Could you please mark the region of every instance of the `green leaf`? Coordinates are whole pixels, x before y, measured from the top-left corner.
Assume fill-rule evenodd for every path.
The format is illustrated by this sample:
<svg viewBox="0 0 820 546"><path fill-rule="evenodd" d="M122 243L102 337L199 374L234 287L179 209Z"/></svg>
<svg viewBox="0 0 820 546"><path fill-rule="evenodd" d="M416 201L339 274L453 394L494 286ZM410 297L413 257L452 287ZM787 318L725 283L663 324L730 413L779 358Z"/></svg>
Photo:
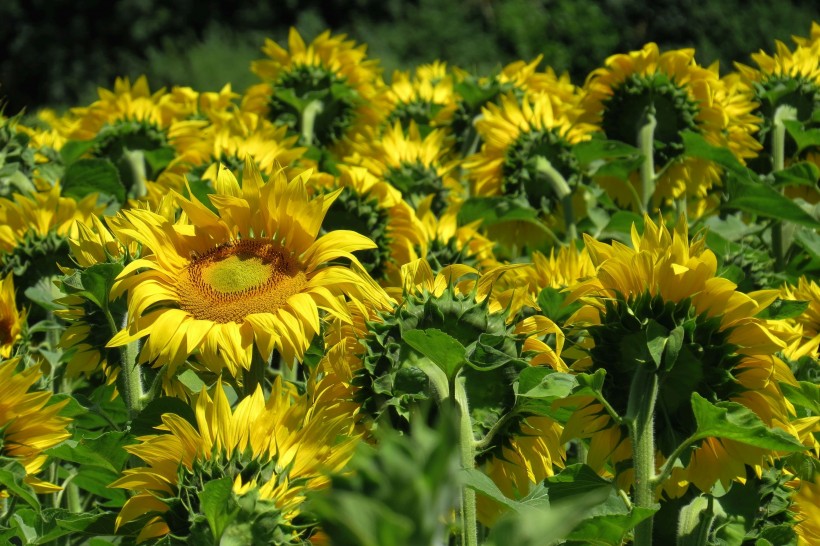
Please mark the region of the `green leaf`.
<svg viewBox="0 0 820 546"><path fill-rule="evenodd" d="M742 181L734 178L728 178L726 186L730 197L723 207L730 209L737 209L764 217L788 221L814 228L820 228L820 223L792 200L786 197L770 186L757 182Z"/></svg>
<svg viewBox="0 0 820 546"><path fill-rule="evenodd" d="M732 402L721 402L713 405L695 391L691 396L692 407L697 424L695 439L704 439L710 437L729 439L761 448L788 452L801 451L806 449L797 439L780 429L766 427L759 417L746 407L740 404Z"/></svg>
<svg viewBox="0 0 820 546"><path fill-rule="evenodd" d="M414 349L435 363L445 374L450 382L456 374L466 362L466 350L460 342L451 336L435 328L423 330L414 329L403 333L402 339Z"/></svg>
<svg viewBox="0 0 820 546"><path fill-rule="evenodd" d="M522 510L522 504L505 496L494 482L487 475L476 469L469 468L461 470L461 480L464 486L469 488L503 505L512 510L518 511Z"/></svg>
<svg viewBox="0 0 820 546"><path fill-rule="evenodd" d="M95 140L75 141L72 140L65 143L60 150L60 155L65 165L70 165L76 161L92 148L95 144Z"/></svg>
<svg viewBox="0 0 820 546"><path fill-rule="evenodd" d="M219 541L226 527L235 518L239 508L233 494L233 486L232 479L227 476L223 478L207 482L199 493L200 507L207 520L215 540Z"/></svg>
<svg viewBox="0 0 820 546"><path fill-rule="evenodd" d="M602 396L602 391L606 376L606 370L602 368L595 371L594 374L586 374L582 373L575 376L579 386L572 392L573 395L584 394L592 395L597 397Z"/></svg>
<svg viewBox="0 0 820 546"><path fill-rule="evenodd" d="M747 180L755 180L756 176L753 172L743 165L728 148L713 145L706 141L704 137L697 133L690 131L682 131L681 134L683 140L685 151L685 155L689 157L695 157L712 161L729 171L735 174L739 178Z"/></svg>
<svg viewBox="0 0 820 546"><path fill-rule="evenodd" d="M85 466L98 466L106 469L114 473L119 473L123 468L129 456L123 447L134 442L131 436L127 432L111 431L93 437L81 438L80 440L72 439L67 440L55 447L44 451L49 455L63 460L76 463Z"/></svg>
<svg viewBox="0 0 820 546"><path fill-rule="evenodd" d="M582 167L585 168L593 162L612 159L640 156L640 150L635 147L619 141L596 139L590 139L573 145L572 152L575 156Z"/></svg>
<svg viewBox="0 0 820 546"><path fill-rule="evenodd" d="M783 123L786 128L788 133L794 140L797 145L797 156L807 149L820 146L820 128L813 128L805 129L804 124L796 120L783 120Z"/></svg>
<svg viewBox="0 0 820 546"><path fill-rule="evenodd" d="M579 524L567 537L567 541L575 541L590 545L604 545L619 546L624 543L627 534L639 524L653 516L657 510L648 508L635 507L625 515L609 515L594 517L589 517L583 520Z"/></svg>
<svg viewBox="0 0 820 546"><path fill-rule="evenodd" d="M546 287L538 294L537 303L543 315L549 318L558 324L562 323L583 305L579 302L574 302L569 305L564 305L568 293L564 292L552 287Z"/></svg>
<svg viewBox="0 0 820 546"><path fill-rule="evenodd" d="M67 168L62 181L62 195L75 198L79 200L95 192L103 196L114 199L121 204L126 201L126 190L120 179L117 167L107 159L79 159Z"/></svg>
<svg viewBox="0 0 820 546"><path fill-rule="evenodd" d="M608 497L613 486L611 482L601 477L590 467L584 464L574 464L568 466L558 474L548 478L543 483L548 490L550 501L554 503L580 495L589 494L595 494L600 498L599 503L604 502Z"/></svg>
<svg viewBox="0 0 820 546"><path fill-rule="evenodd" d="M35 493L30 486L24 483L25 473L25 469L18 463L12 462L0 469L0 490L4 490L22 500L34 509L40 511L40 505Z"/></svg>
<svg viewBox="0 0 820 546"><path fill-rule="evenodd" d="M783 319L794 318L802 314L808 307L809 301L786 300L778 298L771 304L755 316L756 318L770 320L779 320Z"/></svg>
<svg viewBox="0 0 820 546"><path fill-rule="evenodd" d="M642 232L644 223L643 217L635 213L627 211L617 211L612 216L609 222L600 235L599 239L614 239L626 243L631 243L631 231L633 224L637 226L638 230Z"/></svg>
<svg viewBox="0 0 820 546"><path fill-rule="evenodd" d="M458 219L460 226L478 220L482 220L482 226L487 227L501 222L512 221L535 221L537 216L536 210L508 197L502 196L498 197L474 197L467 199L459 210Z"/></svg>
<svg viewBox="0 0 820 546"><path fill-rule="evenodd" d="M524 414L530 414L547 416L560 420L568 418L567 409L552 409L552 403L556 400L566 398L578 385L575 375L562 373L543 367L529 367L520 372L516 386L516 410Z"/></svg>
<svg viewBox="0 0 820 546"><path fill-rule="evenodd" d="M783 393L790 402L796 405L809 409L813 415L820 415L820 385L804 381L799 381L798 386L794 386L787 383L779 383L781 389Z"/></svg>
<svg viewBox="0 0 820 546"><path fill-rule="evenodd" d="M165 169L176 156L176 151L171 147L163 147L153 150L143 150L143 157L153 173L159 173Z"/></svg>
<svg viewBox="0 0 820 546"><path fill-rule="evenodd" d="M805 161L793 164L782 170L774 173L774 187L797 186L803 186L816 187L818 179L820 176L820 168L813 163Z"/></svg>

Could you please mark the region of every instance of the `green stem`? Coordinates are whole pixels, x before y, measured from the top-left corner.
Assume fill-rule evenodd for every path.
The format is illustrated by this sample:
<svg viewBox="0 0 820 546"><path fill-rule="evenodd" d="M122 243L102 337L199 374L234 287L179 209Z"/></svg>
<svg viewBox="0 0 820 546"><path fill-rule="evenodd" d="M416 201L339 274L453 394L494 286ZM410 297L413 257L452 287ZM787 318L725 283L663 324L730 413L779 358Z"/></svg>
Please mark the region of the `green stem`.
<svg viewBox="0 0 820 546"><path fill-rule="evenodd" d="M714 500L713 495L707 495L695 498L692 502L681 510L679 520L678 529L677 546L707 546L708 542L709 534L716 518L716 513L714 509Z"/></svg>
<svg viewBox="0 0 820 546"><path fill-rule="evenodd" d="M120 347L120 369L117 378L117 388L122 397L127 409L129 420L133 420L141 410L143 402L142 367L138 363L139 339ZM128 317L126 313L123 322L123 329L128 326ZM113 320L109 315L109 323L113 326ZM116 332L115 326L112 331Z"/></svg>
<svg viewBox="0 0 820 546"><path fill-rule="evenodd" d="M698 439L697 435L692 435L680 444L676 448L665 461L657 475L652 478L652 482L653 488L662 484L671 475L675 462L686 449Z"/></svg>
<svg viewBox="0 0 820 546"><path fill-rule="evenodd" d="M481 141L481 137L476 128L476 123L483 118L483 114L478 114L473 119L463 141L461 157L464 158L468 157L477 151Z"/></svg>
<svg viewBox="0 0 820 546"><path fill-rule="evenodd" d="M491 428L483 439L474 443L475 449L479 451L483 450L490 446L494 437L506 424L509 420L518 415L516 411L512 410L501 416Z"/></svg>
<svg viewBox="0 0 820 546"><path fill-rule="evenodd" d="M655 505L653 481L655 468L654 414L659 389L657 373L645 364L641 364L636 370L631 384L625 420L629 430L632 447L635 478L634 489L635 506L643 508L651 508ZM653 523L651 516L636 526L634 546L651 546Z"/></svg>
<svg viewBox="0 0 820 546"><path fill-rule="evenodd" d="M651 201L655 191L654 139L654 134L657 122L653 109L646 113L646 121L639 131L638 140L638 144L644 159L640 167L641 189L641 200L640 204L642 213L647 213L650 209Z"/></svg>
<svg viewBox="0 0 820 546"><path fill-rule="evenodd" d="M459 417L459 444L463 469L472 469L475 465L475 452L474 447L475 443L472 428L472 424L465 387L465 377L457 377L454 386L454 398ZM462 546L478 546L477 512L475 490L464 486L462 490Z"/></svg>
<svg viewBox="0 0 820 546"><path fill-rule="evenodd" d="M779 172L785 168L785 159L786 129L784 121L796 119L796 110L792 107L788 105L779 106L773 115L772 147L773 173ZM772 247L775 259L775 270L779 272L785 270L785 251L783 239L783 222L779 220L775 220L772 226Z"/></svg>
<svg viewBox="0 0 820 546"><path fill-rule="evenodd" d="M301 126L303 139L306 146L310 146L314 144L314 133L316 118L324 109L323 102L317 99L309 103L302 112Z"/></svg>
<svg viewBox="0 0 820 546"><path fill-rule="evenodd" d="M565 226L568 240L573 242L577 237L577 231L572 203L572 191L564 176L554 167L548 159L542 156L535 157L535 165L537 172L545 178L549 184L555 196L561 201L564 213Z"/></svg>
<svg viewBox="0 0 820 546"><path fill-rule="evenodd" d="M141 198L147 196L147 187L146 182L147 178L144 154L143 150L134 150L124 149L123 155L127 161L131 171L133 183L130 192L134 198Z"/></svg>

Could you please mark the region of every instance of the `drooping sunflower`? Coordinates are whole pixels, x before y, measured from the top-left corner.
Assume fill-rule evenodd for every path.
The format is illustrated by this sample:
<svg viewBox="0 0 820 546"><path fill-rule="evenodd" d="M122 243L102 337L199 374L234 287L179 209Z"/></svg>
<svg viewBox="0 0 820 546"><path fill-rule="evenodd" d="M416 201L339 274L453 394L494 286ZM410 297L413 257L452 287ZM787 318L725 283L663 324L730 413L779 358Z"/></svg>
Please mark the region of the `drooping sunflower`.
<svg viewBox="0 0 820 546"><path fill-rule="evenodd" d="M254 347L266 361L276 348L288 367L301 358L320 326L320 309L334 315L346 315L338 296L346 295L370 302L384 296L351 253L375 247L372 240L351 231L332 231L317 239L323 218L340 192L309 198L304 184L308 173L288 181L280 170L264 182L255 164L249 158L245 164L241 188L233 174L226 172L218 193L208 197L218 213L214 213L194 196L190 199L175 195L186 216L177 223L148 210L123 211L111 226L119 240L137 240L150 254L132 262L122 272L111 296L127 292L129 324L108 343L113 348L147 336L138 360L158 366L167 365L170 375L190 356L196 354L203 365L215 373L225 369L234 376L243 369L249 369ZM357 270L331 263L340 259L350 259Z"/></svg>
<svg viewBox="0 0 820 546"><path fill-rule="evenodd" d="M657 122L653 137L653 154L656 182L653 206L658 206L666 200L690 197L697 210L704 208L697 202L705 197L713 187L720 183L720 169L708 160L684 156L682 131L693 131L713 145L728 148L741 160L754 155L759 147L752 136L757 127L748 116L732 117L726 103L731 103L731 111L749 111L754 107L725 88L719 76L717 65L702 68L694 59L694 49L683 49L661 52L655 43L648 43L641 50L610 56L603 66L590 73L584 85L585 94L581 102L584 112L584 120L600 128L608 139L638 145L639 130L647 123L647 116L652 112ZM634 192L627 189L624 182L602 178L599 182L619 203L636 207ZM637 187L640 183L636 173L628 182Z"/></svg>
<svg viewBox="0 0 820 546"><path fill-rule="evenodd" d="M320 192L341 191L330 207L322 223L322 229L327 232L334 230L350 230L372 238L376 247L359 254L360 261L370 275L379 282L390 284L398 278L400 267L416 258L415 248L424 245L423 233L412 208L402 198L401 192L363 167L339 164L341 175L336 179L317 179L313 187Z"/></svg>
<svg viewBox="0 0 820 546"><path fill-rule="evenodd" d="M20 363L18 357L0 362L0 428L3 432L3 440L0 455L18 460L26 470L25 481L39 492L51 492L61 489L57 486L41 480L35 476L42 468L48 457L43 452L70 437L67 428L71 420L58 414L68 402L68 398L51 404L52 392L31 389L41 376L39 367L30 367L17 371ZM8 491L0 487L0 496L8 496Z"/></svg>
<svg viewBox="0 0 820 546"><path fill-rule="evenodd" d="M483 115L474 125L483 142L481 150L464 161L464 168L468 171L474 196L487 197L505 196L535 210L551 229L561 229L565 215L562 206L566 198L571 199L574 219L579 219L585 209L582 189L578 184L579 167L571 146L590 138L592 127L578 121L578 110L574 105L561 103L554 95L546 92L526 95L520 100L512 95L503 96L499 105L490 102L482 111ZM529 224L510 222L513 229L505 226L503 232L493 229L489 236L507 246L529 244L541 247L544 241L536 240L536 233ZM558 177L552 175L553 170L558 173Z"/></svg>
<svg viewBox="0 0 820 546"><path fill-rule="evenodd" d="M572 366L575 370L589 372L604 368L607 373L603 393L612 408L622 416L626 410L632 377L638 364L634 348L647 341L646 328L683 334L676 360L666 363L657 371L660 388L655 413L656 460L661 463L686 438L694 432L695 422L689 401L694 391L711 402L732 401L749 408L767 425L794 432L790 424L790 407L779 388L779 382L796 383L788 367L775 355L786 345L767 328L765 321L753 317L765 307L754 298L737 291L734 283L715 275L717 268L716 256L706 248L703 237L690 242L684 218L672 232L646 218L643 236L632 226L632 249L618 242L607 244L584 237L596 270L596 275L573 286L569 300L585 303L567 322L573 327L585 327L594 346ZM668 495L681 495L691 483L706 492L719 480L725 487L733 481L746 479L746 465L759 469L771 452L727 439L708 438L696 443L688 458L672 471L672 479L663 485ZM564 429L564 438L590 438L589 465L601 469L608 461L622 484L628 483L631 473L622 465L632 457L629 438L597 400L582 395L575 400L577 409Z"/></svg>
<svg viewBox="0 0 820 546"><path fill-rule="evenodd" d="M422 200L431 195L433 196L432 207L435 213L440 213L447 205L462 201L466 192L457 177L458 162L448 159L450 155L451 143L444 130L433 130L423 138L416 123L411 121L408 127L403 127L398 122L389 128L378 138L373 135L369 138L353 145L354 156L346 158L346 163L363 165L376 177L384 180L400 191L403 197L413 208L417 208Z"/></svg>
<svg viewBox="0 0 820 546"><path fill-rule="evenodd" d="M110 486L131 491L135 493L123 506L116 520L117 527L135 521L142 525L137 542L172 534L179 537L206 534L218 542L221 536L213 536L204 517L195 518L199 505L198 496L209 481L228 478L232 481L234 498L257 494L256 510L271 513L279 534L288 542L301 543L309 529L290 524L300 512L306 492L326 486L331 473L340 471L350 458L357 442L353 432L353 418L339 411L338 405L332 398L320 395L320 399L297 395L295 387L278 377L266 402L261 388L244 398L232 411L221 382L217 382L211 395L203 388L195 404L196 423L192 423L177 414L164 413L158 433L138 438L139 443L125 447L127 451L143 460L146 466L129 469Z"/></svg>
<svg viewBox="0 0 820 546"><path fill-rule="evenodd" d="M3 273L13 272L17 278L18 289L26 289L41 278L59 274L58 263L69 264L67 238L71 233L76 221L88 224L92 217L102 212L102 207L97 205L97 194L91 194L79 201L60 195L61 187L56 185L46 191L38 192L30 196L15 194L11 200L0 197L0 261Z"/></svg>
<svg viewBox="0 0 820 546"><path fill-rule="evenodd" d="M412 75L408 72L398 71L394 72L386 94L387 112L385 119L388 128L397 123L406 128L410 126L411 121L419 126L424 137L431 129L445 126L450 123L456 106L453 75L448 71L446 63L439 61L416 67Z"/></svg>
<svg viewBox="0 0 820 546"><path fill-rule="evenodd" d="M738 77L745 86L746 95L759 107L753 112L762 119L760 131L756 136L763 150L754 165L761 172L769 172L773 167L772 133L775 114L781 106L789 106L795 109L797 120L807 123L809 127L816 127L817 123L812 121L814 115L820 108L820 41L806 42L792 50L784 43L776 41L776 51L772 56L762 50L750 56L756 65L756 68L735 62ZM816 146L811 146L799 153L796 145L791 139L787 139L784 155L787 163L806 159L820 166L820 153ZM791 197L803 197L816 204L820 196L816 188L803 186L786 188Z"/></svg>
<svg viewBox="0 0 820 546"><path fill-rule="evenodd" d="M383 110L381 104L384 86L378 61L367 58L365 46L346 39L345 35L332 36L327 30L307 45L295 28L291 28L288 37L288 50L268 38L262 49L268 58L254 61L250 69L265 81L248 89L242 100L242 109L257 113L278 124L284 124L302 137L302 144L331 148L341 155L344 138L350 138L368 126L377 126ZM295 106L298 101L305 103L300 107Z"/></svg>

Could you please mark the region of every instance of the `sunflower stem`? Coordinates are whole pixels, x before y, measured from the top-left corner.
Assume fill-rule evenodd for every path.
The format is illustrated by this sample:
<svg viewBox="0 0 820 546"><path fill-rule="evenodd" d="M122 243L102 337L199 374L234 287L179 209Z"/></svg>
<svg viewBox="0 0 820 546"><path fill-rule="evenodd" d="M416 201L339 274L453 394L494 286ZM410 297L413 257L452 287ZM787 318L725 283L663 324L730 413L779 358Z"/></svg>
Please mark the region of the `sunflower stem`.
<svg viewBox="0 0 820 546"><path fill-rule="evenodd" d="M647 213L650 209L651 201L655 191L654 139L654 134L657 124L657 120L654 113L654 108L652 108L646 113L645 122L639 131L638 138L638 145L644 157L640 167L641 189L641 200L640 204L642 213Z"/></svg>
<svg viewBox="0 0 820 546"><path fill-rule="evenodd" d="M124 149L123 156L126 160L131 171L132 179L132 185L129 193L135 198L141 198L147 195L147 190L146 181L147 179L144 154L143 150L134 150Z"/></svg>
<svg viewBox="0 0 820 546"><path fill-rule="evenodd" d="M773 174L783 170L785 166L786 127L784 121L796 119L796 109L788 105L781 105L775 112L773 117L772 146ZM779 272L785 270L785 251L783 239L783 221L779 220L775 220L772 226L771 239L772 237L772 247L775 259L775 270Z"/></svg>
<svg viewBox="0 0 820 546"><path fill-rule="evenodd" d="M697 440L697 436L693 434L676 447L674 451L671 453L662 466L659 473L652 478L652 484L654 488L660 485L671 475L675 462L687 448Z"/></svg>
<svg viewBox="0 0 820 546"><path fill-rule="evenodd" d="M557 198L561 201L563 209L567 237L568 241L574 241L577 237L577 231L572 203L572 191L564 176L556 169L548 159L542 156L536 156L535 161L536 171L546 179Z"/></svg>
<svg viewBox="0 0 820 546"><path fill-rule="evenodd" d="M142 366L137 362L139 350L139 340L120 346L120 368L116 381L118 390L123 399L127 409L129 420L133 420L142 408L144 391L142 383ZM123 322L123 328L128 328L128 316L126 312Z"/></svg>
<svg viewBox="0 0 820 546"><path fill-rule="evenodd" d="M457 377L454 383L454 399L459 418L459 446L461 455L462 469L472 469L475 465L475 443L472 424L465 387L465 377ZM462 486L462 546L477 546L478 542L477 515L476 498L474 489Z"/></svg>
<svg viewBox="0 0 820 546"><path fill-rule="evenodd" d="M638 365L632 380L625 419L629 432L632 445L634 474L635 474L634 489L635 506L643 508L654 508L654 495L655 448L654 429L654 413L659 389L657 372L647 364L643 363ZM634 546L651 546L652 540L653 518L651 517L639 523L635 530Z"/></svg>
<svg viewBox="0 0 820 546"><path fill-rule="evenodd" d="M323 102L317 99L310 102L304 109L302 113L301 124L302 137L306 146L310 146L314 144L315 128L316 117L324 110Z"/></svg>

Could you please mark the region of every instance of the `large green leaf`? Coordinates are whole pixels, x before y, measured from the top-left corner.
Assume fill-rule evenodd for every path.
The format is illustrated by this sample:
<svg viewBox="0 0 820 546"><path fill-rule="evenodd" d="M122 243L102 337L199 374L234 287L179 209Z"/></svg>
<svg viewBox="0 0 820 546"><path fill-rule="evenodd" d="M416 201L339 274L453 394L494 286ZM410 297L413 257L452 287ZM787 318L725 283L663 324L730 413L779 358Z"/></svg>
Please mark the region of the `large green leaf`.
<svg viewBox="0 0 820 546"><path fill-rule="evenodd" d="M402 339L414 349L435 363L446 375L450 382L456 374L466 362L466 349L459 341L442 331L434 328L423 330L411 330L403 333Z"/></svg>
<svg viewBox="0 0 820 546"><path fill-rule="evenodd" d="M548 416L559 420L563 420L569 417L566 409L554 409L551 404L556 400L565 398L577 387L578 383L575 375L556 372L546 367L531 367L521 371L516 386L516 410L523 414L530 414Z"/></svg>
<svg viewBox="0 0 820 546"><path fill-rule="evenodd" d="M713 405L695 391L691 396L692 407L697 424L695 439L704 439L710 437L728 439L766 449L791 452L801 451L806 449L798 440L781 429L769 428L748 408L740 404L732 402L720 402Z"/></svg>
<svg viewBox="0 0 820 546"><path fill-rule="evenodd" d="M782 170L774 173L774 184L777 187L792 186L803 186L816 187L818 179L820 176L820 168L813 163L805 161L793 164Z"/></svg>
<svg viewBox="0 0 820 546"><path fill-rule="evenodd" d="M809 410L811 414L816 416L820 415L820 385L805 381L799 381L797 386L786 383L779 383L780 387L783 393L791 403L805 408Z"/></svg>
<svg viewBox="0 0 820 546"><path fill-rule="evenodd" d="M70 289L72 293L83 296L104 310L108 309L110 291L119 273L124 269L120 263L97 263L86 269L76 271L71 275L63 279L64 286Z"/></svg>
<svg viewBox="0 0 820 546"><path fill-rule="evenodd" d="M226 527L235 517L239 509L233 494L233 486L232 479L227 476L223 478L207 482L199 493L200 507L207 520L215 541L219 541Z"/></svg>
<svg viewBox="0 0 820 546"><path fill-rule="evenodd" d="M640 155L640 149L620 141L597 139L590 139L573 145L572 152L578 160L583 169L595 162L602 162L609 159L633 157Z"/></svg>
<svg viewBox="0 0 820 546"><path fill-rule="evenodd" d="M755 180L757 177L753 172L743 165L742 165L729 148L711 145L705 138L699 134L691 131L683 131L681 134L685 149L685 155L689 157L695 157L712 161L731 172L738 177L745 180Z"/></svg>
<svg viewBox="0 0 820 546"><path fill-rule="evenodd" d="M730 178L726 181L729 198L724 207L728 209L736 209L755 214L759 216L792 222L814 228L820 228L820 222L808 213L797 204L771 187L759 182L742 181L735 178Z"/></svg>
<svg viewBox="0 0 820 546"><path fill-rule="evenodd" d="M38 500L31 487L23 482L26 474L25 470L18 462L9 462L0 469L0 489L22 500L34 509L40 511L40 505Z"/></svg>
<svg viewBox="0 0 820 546"><path fill-rule="evenodd" d="M801 153L805 150L811 148L820 147L820 128L815 127L807 129L804 126L804 124L796 120L784 120L783 123L789 134L794 140L797 145L797 154Z"/></svg>
<svg viewBox="0 0 820 546"><path fill-rule="evenodd" d="M115 199L122 204L126 201L126 188L122 183L116 166L107 159L79 159L67 168L62 181L62 195L77 199L81 199L92 193L98 193L105 197Z"/></svg>
<svg viewBox="0 0 820 546"><path fill-rule="evenodd" d="M757 318L769 320L778 320L792 318L799 316L808 308L809 302L807 301L786 300L778 298L776 300L755 316Z"/></svg>
<svg viewBox="0 0 820 546"><path fill-rule="evenodd" d="M191 405L186 403L179 398L171 397L160 397L151 401L139 414L133 421L131 425L131 433L137 436L158 433L154 428L162 424L162 415L167 414L175 414L181 416L196 427L196 418Z"/></svg>
<svg viewBox="0 0 820 546"><path fill-rule="evenodd" d="M111 431L94 436L78 439L80 440L70 439L65 441L59 445L46 451L50 455L57 458L85 466L98 466L109 470L114 473L119 473L123 468L129 456L122 447L133 442L133 437L125 432Z"/></svg>

